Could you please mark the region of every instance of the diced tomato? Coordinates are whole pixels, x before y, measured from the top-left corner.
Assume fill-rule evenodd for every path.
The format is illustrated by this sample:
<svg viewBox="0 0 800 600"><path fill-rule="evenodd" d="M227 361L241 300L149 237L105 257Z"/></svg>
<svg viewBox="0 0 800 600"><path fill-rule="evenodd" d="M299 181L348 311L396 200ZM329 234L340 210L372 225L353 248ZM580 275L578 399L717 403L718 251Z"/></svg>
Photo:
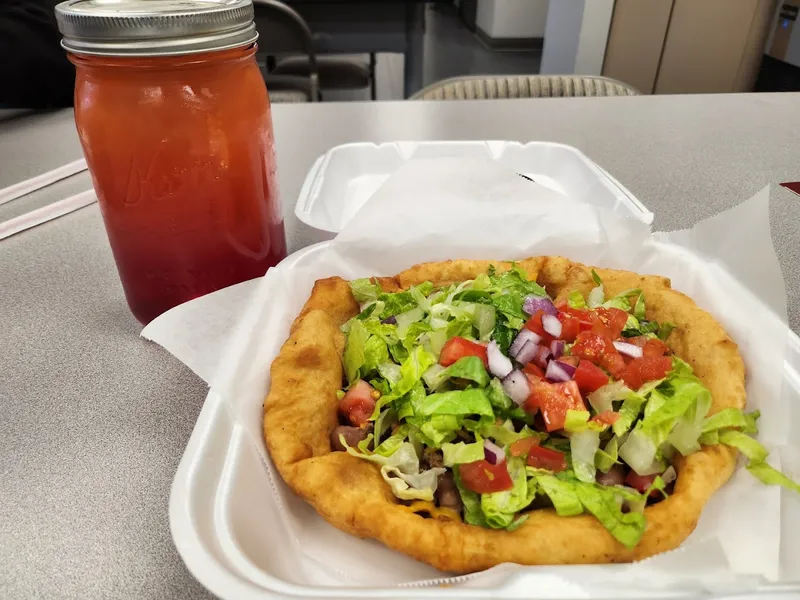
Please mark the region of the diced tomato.
<svg viewBox="0 0 800 600"><path fill-rule="evenodd" d="M539 446L532 446L529 451L527 464L535 468L546 469L555 472L563 471L567 469L565 454L556 450L551 449Z"/></svg>
<svg viewBox="0 0 800 600"><path fill-rule="evenodd" d="M577 384L581 392L585 394L592 393L609 382L609 377L604 371L596 366L591 362L587 360L581 360L576 369L573 379Z"/></svg>
<svg viewBox="0 0 800 600"><path fill-rule="evenodd" d="M646 357L642 359L641 375L644 381L645 382L657 380L666 377L669 372L672 368L672 360L668 357L662 357L656 358L650 357Z"/></svg>
<svg viewBox="0 0 800 600"><path fill-rule="evenodd" d="M561 339L567 342L573 342L577 337L580 332L580 322L576 317L564 312L559 312L558 318L562 325L562 332L560 338Z"/></svg>
<svg viewBox="0 0 800 600"><path fill-rule="evenodd" d="M543 310L539 310L534 313L534 315L525 323L524 328L534 332L542 338L541 344L549 345L555 338L545 331L542 322L542 318L545 314Z"/></svg>
<svg viewBox="0 0 800 600"><path fill-rule="evenodd" d="M567 307L558 309L564 314L577 319L580 331L591 331L594 325L594 321L591 313L587 310L575 309Z"/></svg>
<svg viewBox="0 0 800 600"><path fill-rule="evenodd" d="M510 456L518 457L523 456L528 454L532 446L538 446L539 442L539 437L527 437L518 440L512 443L509 448Z"/></svg>
<svg viewBox="0 0 800 600"><path fill-rule="evenodd" d="M630 389L636 390L641 387L644 383L664 378L672 367L672 360L668 357L643 357L630 362L621 373L620 377Z"/></svg>
<svg viewBox="0 0 800 600"><path fill-rule="evenodd" d="M523 372L529 375L533 375L539 378L544 378L544 372L542 369L532 362L530 362L522 368Z"/></svg>
<svg viewBox="0 0 800 600"><path fill-rule="evenodd" d="M625 485L635 489L640 493L644 493L652 484L657 476L657 474L655 474L644 476L638 475L635 471L631 470L627 475L625 479ZM657 489L650 493L651 497L658 494Z"/></svg>
<svg viewBox="0 0 800 600"><path fill-rule="evenodd" d="M570 355L562 355L557 361L568 364L573 366L577 368L580 360L578 357Z"/></svg>
<svg viewBox="0 0 800 600"><path fill-rule="evenodd" d="M555 307L556 307L558 311L563 312L567 307L568 309L568 304L567 300L563 299L561 299L555 303Z"/></svg>
<svg viewBox="0 0 800 600"><path fill-rule="evenodd" d="M352 425L358 427L366 424L372 415L376 404L375 391L373 387L368 383L362 380L358 380L345 394L339 403L339 413Z"/></svg>
<svg viewBox="0 0 800 600"><path fill-rule="evenodd" d="M477 493L490 493L507 490L513 488L513 483L507 469L507 465L505 461L497 465L493 465L484 459L470 463L466 463L459 466L459 474L465 486L469 489Z"/></svg>
<svg viewBox="0 0 800 600"><path fill-rule="evenodd" d="M619 413L611 410L607 410L594 416L589 420L608 425L613 425L619 418Z"/></svg>
<svg viewBox="0 0 800 600"><path fill-rule="evenodd" d="M620 373L625 369L625 362L614 346L610 338L596 333L587 331L580 334L572 347L571 354L591 362L606 369L613 377L619 377Z"/></svg>
<svg viewBox="0 0 800 600"><path fill-rule="evenodd" d="M643 350L643 356L649 358L658 358L663 356L669 352L670 350L666 343L657 338L651 338L647 336L635 336L637 337L627 338L622 341L629 343L631 343L642 348Z"/></svg>
<svg viewBox="0 0 800 600"><path fill-rule="evenodd" d="M604 368L613 376L619 378L626 366L626 364L622 356L618 352L613 354L607 354L604 359L601 365Z"/></svg>
<svg viewBox="0 0 800 600"><path fill-rule="evenodd" d="M481 359L488 370L488 358L486 346L471 341L461 337L453 337L446 342L442 348L440 355L439 362L441 365L446 367L451 365L460 359L467 356L476 356Z"/></svg>
<svg viewBox="0 0 800 600"><path fill-rule="evenodd" d="M533 414L537 409L541 411L547 432L563 429L567 411L572 410L584 411L586 409L577 384L573 381L558 383L549 383L543 380L534 380L531 378L531 393L524 406L524 410Z"/></svg>
<svg viewBox="0 0 800 600"><path fill-rule="evenodd" d="M619 337L626 324L628 316L626 312L615 308L606 308L600 307L593 310L595 317L593 328L594 332L608 337L613 340Z"/></svg>

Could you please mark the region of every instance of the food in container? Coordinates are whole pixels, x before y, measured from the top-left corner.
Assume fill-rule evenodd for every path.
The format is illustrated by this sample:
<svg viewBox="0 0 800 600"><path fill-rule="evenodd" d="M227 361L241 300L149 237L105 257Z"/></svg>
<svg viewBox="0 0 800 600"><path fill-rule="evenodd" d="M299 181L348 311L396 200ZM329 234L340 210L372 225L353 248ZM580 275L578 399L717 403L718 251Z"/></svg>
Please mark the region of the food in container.
<svg viewBox="0 0 800 600"><path fill-rule="evenodd" d="M692 532L705 504L734 472L739 451L748 459L747 468L761 481L800 491L800 487L766 463L767 451L750 436L757 431L758 413L745 413L744 366L736 345L719 323L661 277L589 267L558 257L536 257L515 263L451 261L418 265L393 277L345 281L336 277L318 281L271 370L271 387L264 406L264 436L271 457L286 483L333 525L356 536L369 537L447 572L472 572L502 563L549 564L628 562L675 548Z"/></svg>

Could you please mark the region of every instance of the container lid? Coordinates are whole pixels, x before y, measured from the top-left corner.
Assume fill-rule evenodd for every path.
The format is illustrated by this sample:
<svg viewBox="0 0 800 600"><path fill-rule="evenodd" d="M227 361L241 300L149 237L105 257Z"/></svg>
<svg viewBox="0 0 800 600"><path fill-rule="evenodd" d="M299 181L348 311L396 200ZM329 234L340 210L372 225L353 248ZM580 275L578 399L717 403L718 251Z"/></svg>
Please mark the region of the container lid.
<svg viewBox="0 0 800 600"><path fill-rule="evenodd" d="M57 5L55 10L59 28L63 36L62 46L69 51L79 54L114 56L156 56L179 55L220 50L247 45L255 42L258 36L255 26L252 0L68 0Z"/></svg>

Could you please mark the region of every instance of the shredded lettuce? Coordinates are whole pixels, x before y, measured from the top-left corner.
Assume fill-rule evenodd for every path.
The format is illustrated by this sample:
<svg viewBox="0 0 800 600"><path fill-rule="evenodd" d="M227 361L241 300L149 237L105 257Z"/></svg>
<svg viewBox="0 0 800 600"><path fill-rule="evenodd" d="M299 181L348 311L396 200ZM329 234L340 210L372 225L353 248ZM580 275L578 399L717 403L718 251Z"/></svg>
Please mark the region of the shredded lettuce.
<svg viewBox="0 0 800 600"><path fill-rule="evenodd" d="M434 355L438 361L441 351L447 340L447 331L440 329L424 333L419 336L419 341L427 351Z"/></svg>
<svg viewBox="0 0 800 600"><path fill-rule="evenodd" d="M493 378L491 381L487 390L487 395L492 406L499 413L504 413L514 408L514 404L510 397L506 394L501 382L498 378Z"/></svg>
<svg viewBox="0 0 800 600"><path fill-rule="evenodd" d="M554 507L557 514L565 517L578 515L583 513L583 506L575 490L575 486L567 482L561 480L550 474L543 472L534 476L536 482L542 491L548 496Z"/></svg>
<svg viewBox="0 0 800 600"><path fill-rule="evenodd" d="M590 291L587 297L587 304L588 308L592 309L597 308L603 305L604 299L604 288L601 283L594 288Z"/></svg>
<svg viewBox="0 0 800 600"><path fill-rule="evenodd" d="M359 371L359 375L362 379L367 377L371 373L376 371L380 365L390 362L387 344L378 336L371 335L367 340L364 346L364 361Z"/></svg>
<svg viewBox="0 0 800 600"><path fill-rule="evenodd" d="M800 484L792 480L782 473L765 462L751 464L747 466L748 471L760 481L767 485L778 485L790 490L800 493Z"/></svg>
<svg viewBox="0 0 800 600"><path fill-rule="evenodd" d="M570 446L572 465L575 475L580 481L594 483L596 475L595 457L600 445L599 432L588 429L571 434L570 439Z"/></svg>
<svg viewBox="0 0 800 600"><path fill-rule="evenodd" d="M484 446L482 440L477 442L468 444L464 442L460 442L455 444L448 443L442 444L443 460L445 466L450 467L456 464L469 463L484 459Z"/></svg>
<svg viewBox="0 0 800 600"><path fill-rule="evenodd" d="M422 375L422 379L429 390L435 391L447 380L447 376L445 374L446 368L437 363L435 363L426 370Z"/></svg>
<svg viewBox="0 0 800 600"><path fill-rule="evenodd" d="M492 439L500 445L507 446L519 440L529 437L538 437L540 441L546 438L546 434L532 430L526 425L518 432L515 431L511 421L506 421L504 425L499 425L493 422L484 424L479 430L481 437Z"/></svg>
<svg viewBox="0 0 800 600"><path fill-rule="evenodd" d="M529 519L530 515L526 513L519 516L510 524L506 527L506 531L512 532L519 528L523 524Z"/></svg>
<svg viewBox="0 0 800 600"><path fill-rule="evenodd" d="M348 382L352 384L359 378L359 371L364 364L365 360L365 349L369 334L361 321L353 321L348 335L343 357L345 372Z"/></svg>
<svg viewBox="0 0 800 600"><path fill-rule="evenodd" d="M678 450L682 455L686 456L701 449L699 441L705 418L711 407L712 399L707 389L703 387L702 392L698 394L694 402L689 408L682 418L680 418L666 439L671 446ZM680 388L680 394L691 393L692 386L685 386Z"/></svg>
<svg viewBox="0 0 800 600"><path fill-rule="evenodd" d="M365 304L365 303L377 300L378 296L382 291L379 285L373 282L368 278L352 280L349 285L354 298L359 304Z"/></svg>
<svg viewBox="0 0 800 600"><path fill-rule="evenodd" d="M416 382L413 386L411 390L398 399L393 402L395 408L396 408L399 419L406 419L414 415L414 406L418 404L426 395L425 389L422 382ZM387 397L382 397L379 403Z"/></svg>
<svg viewBox="0 0 800 600"><path fill-rule="evenodd" d="M414 408L415 415L423 416L444 415L477 415L493 417L494 413L485 392L480 389L469 389L465 390L456 390L428 395Z"/></svg>
<svg viewBox="0 0 800 600"><path fill-rule="evenodd" d="M400 367L400 378L393 390L393 394L404 394L411 390L417 382L421 380L422 375L429 367L435 363L435 358L422 347L418 346L409 355L408 359L403 362Z"/></svg>
<svg viewBox="0 0 800 600"><path fill-rule="evenodd" d="M382 313L378 315L380 319L387 319L388 317L395 316L410 310L418 306L418 304L411 291L393 293L382 293L378 295L378 300L384 302L385 307ZM430 282L425 282L415 287L417 291L424 296L429 295L433 290L434 285Z"/></svg>
<svg viewBox="0 0 800 600"><path fill-rule="evenodd" d="M720 442L738 449L751 463L761 463L765 461L768 455L766 448L753 438L741 432L733 430L721 431L719 437Z"/></svg>
<svg viewBox="0 0 800 600"><path fill-rule="evenodd" d="M473 356L464 356L450 366L446 368L442 374L446 379L457 379L471 381L479 387L484 388L489 384L490 378L480 358Z"/></svg>
<svg viewBox="0 0 800 600"><path fill-rule="evenodd" d="M438 482L438 476L444 473L447 469L441 468L435 468L420 472L419 460L413 445L409 443L401 443L388 457L376 453L366 454L348 446L342 435L341 439L348 453L357 457L380 465L380 471L383 478L390 487L396 497L406 500L422 500L433 501Z"/></svg>
<svg viewBox="0 0 800 600"><path fill-rule="evenodd" d="M738 429L744 433L751 434L757 433L756 421L760 416L760 411L755 411L752 413L745 413L739 409L733 408L726 408L710 416L703 421L702 428L702 433L707 433L729 428Z"/></svg>
<svg viewBox="0 0 800 600"><path fill-rule="evenodd" d="M620 437L629 431L632 426L641 413L646 400L644 397L631 391L625 398L618 412L619 416L616 422L612 425L612 429L615 434Z"/></svg>
<svg viewBox="0 0 800 600"><path fill-rule="evenodd" d="M564 427L565 431L570 433L579 432L590 430L597 432L601 432L607 429L608 425L590 420L590 413L586 411L567 409Z"/></svg>
<svg viewBox="0 0 800 600"><path fill-rule="evenodd" d="M449 442L455 439L457 432L463 427L463 419L455 415L443 414L436 414L427 418L413 417L408 417L407 422L417 427L426 445L436 448L440 448L444 443Z"/></svg>
<svg viewBox="0 0 800 600"><path fill-rule="evenodd" d="M649 435L644 432L640 421L631 432L619 449L619 457L623 459L636 473L643 476L663 472L664 466L657 458L658 446Z"/></svg>
<svg viewBox="0 0 800 600"><path fill-rule="evenodd" d="M513 523L516 513L529 505L533 498L529 493L526 470L523 459L511 457L507 461L508 469L514 486L509 490L485 494L481 494L481 507L487 524L490 528L501 529L507 528Z"/></svg>
<svg viewBox="0 0 800 600"><path fill-rule="evenodd" d="M387 380L390 388L396 385L402 378L401 370L400 366L392 362L389 362L387 356L387 360L377 365L377 369L380 376Z"/></svg>
<svg viewBox="0 0 800 600"><path fill-rule="evenodd" d="M643 292L640 291L637 298L633 311L633 315L632 316L640 322L646 318L646 313L645 298Z"/></svg>
<svg viewBox="0 0 800 600"><path fill-rule="evenodd" d="M748 471L761 482L767 485L778 485L790 490L800 493L800 485L770 465L766 461L769 454L768 450L756 440L748 435L757 433L756 422L760 415L759 410L752 413L744 413L738 409L731 408L722 410L703 421L703 435L700 442L706 445L722 443L735 448L748 459Z"/></svg>
<svg viewBox="0 0 800 600"><path fill-rule="evenodd" d="M492 331L493 333L496 322L496 309L492 306L479 304L476 305L473 319L474 321L474 325L478 332L478 338L482 341L489 341Z"/></svg>
<svg viewBox="0 0 800 600"><path fill-rule="evenodd" d="M586 309L587 307L586 301L581 293L577 291L574 291L569 294L567 301L570 308L579 310Z"/></svg>
<svg viewBox="0 0 800 600"><path fill-rule="evenodd" d="M617 436L613 436L606 444L604 448L598 450L595 456L595 467L603 473L607 473L613 465L619 463L618 457L619 439Z"/></svg>
<svg viewBox="0 0 800 600"><path fill-rule="evenodd" d="M458 467L457 466L452 469L456 485L462 500L464 517L464 521L469 524L485 527L487 526L486 520L481 505L481 496L465 487L461 478Z"/></svg>
<svg viewBox="0 0 800 600"><path fill-rule="evenodd" d="M657 337L663 341L665 341L676 327L675 323L668 322L664 322L659 325L657 333Z"/></svg>
<svg viewBox="0 0 800 600"><path fill-rule="evenodd" d="M483 289L492 293L499 292L503 292L517 294L524 296L533 295L541 297L547 297L547 291L534 281L529 280L526 272L514 262L509 270L498 272L494 267L490 267L488 275L488 282Z"/></svg>
<svg viewBox="0 0 800 600"><path fill-rule="evenodd" d="M374 442L376 446L379 444L381 439L386 431L396 423L398 422L398 416L396 411L392 408L389 408L382 411L376 419L374 423Z"/></svg>
<svg viewBox="0 0 800 600"><path fill-rule="evenodd" d="M641 289L635 288L637 289L628 289L615 296L602 304L603 308L616 308L625 312L630 312L634 310L630 302L630 298L637 296L637 303L641 301L640 312L644 312L644 300ZM638 318L634 313L634 318Z"/></svg>
<svg viewBox="0 0 800 600"><path fill-rule="evenodd" d="M470 298L491 305L495 310L495 322L492 337L498 344L503 352L507 353L509 347L517 333L522 327L529 316L523 311L523 305L526 297L532 296L547 297L546 291L534 281L529 281L526 272L516 264L512 264L511 270L499 272L492 266L486 278L481 280L479 285L473 286L481 289L471 291Z"/></svg>
<svg viewBox="0 0 800 600"><path fill-rule="evenodd" d="M613 410L613 402L619 400L624 400L631 391L622 380L606 384L588 395L588 401L592 407L598 414L607 411ZM633 415L633 420L637 417Z"/></svg>
<svg viewBox="0 0 800 600"><path fill-rule="evenodd" d="M376 455L387 457L393 454L400 446L404 444L409 432L409 425L403 424L398 427L394 433L375 448L374 453Z"/></svg>
<svg viewBox="0 0 800 600"><path fill-rule="evenodd" d="M417 306L403 313L396 315L397 333L400 338L405 338L410 331L410 327L423 319L425 315L424 310ZM424 324L423 326L426 330L430 330L430 325ZM404 344L406 347L408 350L408 345Z"/></svg>
<svg viewBox="0 0 800 600"><path fill-rule="evenodd" d="M602 523L601 524L620 542L628 548L634 548L644 533L646 522L643 514L636 512L623 513L617 502L614 489L602 490L596 486L575 485L574 489L584 508Z"/></svg>

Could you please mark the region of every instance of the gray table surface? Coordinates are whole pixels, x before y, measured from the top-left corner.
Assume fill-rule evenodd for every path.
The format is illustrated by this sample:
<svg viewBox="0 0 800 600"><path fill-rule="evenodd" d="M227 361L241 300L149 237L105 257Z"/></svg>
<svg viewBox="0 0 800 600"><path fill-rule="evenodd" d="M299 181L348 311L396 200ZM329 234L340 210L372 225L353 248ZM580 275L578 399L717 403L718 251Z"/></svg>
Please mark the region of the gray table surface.
<svg viewBox="0 0 800 600"><path fill-rule="evenodd" d="M0 242L0 524L0 598L192 598L209 596L185 569L171 541L167 513L169 486L206 394L206 385L162 349L138 337L140 327L127 310L97 207L91 206ZM296 221L292 207L313 159L334 145L356 141L471 139L550 140L575 145L613 174L655 213L655 229L680 229L748 198L767 184L800 179L800 139L794 126L800 94L728 95L423 103L357 103L275 106L274 113L279 174L290 252L329 237ZM81 157L70 110L0 121L0 188ZM771 193L773 238L786 280L792 329L800 331L800 198L777 186ZM0 207L0 221L89 187L87 175L81 175Z"/></svg>

